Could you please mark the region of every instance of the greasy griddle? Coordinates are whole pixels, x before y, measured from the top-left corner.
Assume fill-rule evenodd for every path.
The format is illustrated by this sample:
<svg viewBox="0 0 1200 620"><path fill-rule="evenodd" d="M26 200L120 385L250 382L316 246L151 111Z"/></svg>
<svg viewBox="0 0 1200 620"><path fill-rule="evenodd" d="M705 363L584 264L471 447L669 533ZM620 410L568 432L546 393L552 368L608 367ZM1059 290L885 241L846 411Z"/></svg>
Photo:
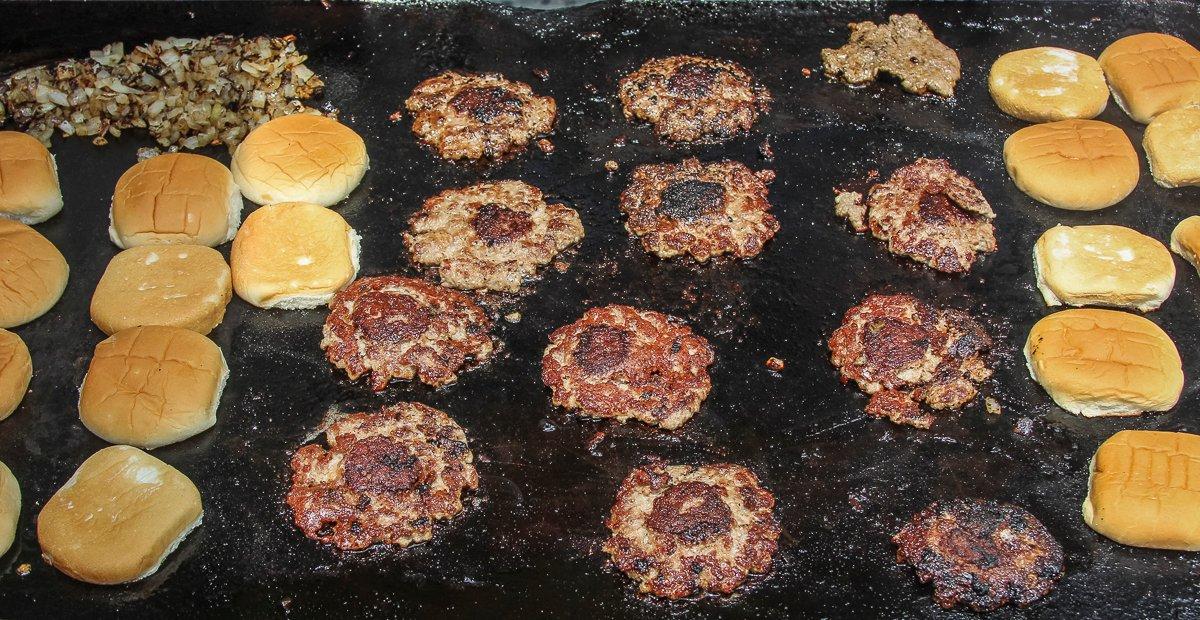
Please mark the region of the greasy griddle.
<svg viewBox="0 0 1200 620"><path fill-rule="evenodd" d="M1028 377L1019 351L1030 325L1048 312L1035 289L1030 254L1036 236L1053 224L1123 223L1165 241L1175 223L1200 208L1200 188L1166 189L1154 185L1144 164L1140 185L1122 205L1095 213L1070 213L1035 204L1008 181L1000 155L1003 139L1024 124L1000 113L986 93L986 67L1005 50L1056 44L1096 55L1113 39L1140 31L1166 31L1200 44L1200 23L1193 3L946 4L915 7L940 38L959 52L965 72L953 103L914 97L889 83L854 90L819 77L819 49L846 41L846 21L882 18L905 5L867 4L676 5L603 3L551 12L478 5L164 4L0 4L0 70L81 54L117 39L128 45L170 35L294 33L345 122L365 136L373 164L362 186L337 208L363 236L363 274L413 273L399 233L424 196L486 177L524 179L579 209L588 233L566 274L552 273L518 304L520 323L498 322L504 354L442 391L400 383L378 396L332 370L317 347L325 311L261 311L235 299L215 335L233 371L214 429L153 453L191 476L205 497L205 524L147 581L126 587L90 587L62 576L39 559L34 515L84 458L105 445L77 421L76 391L101 332L88 321L88 298L115 248L107 239L107 209L114 182L150 140L136 130L100 149L81 139L54 139L66 203L62 214L37 227L60 247L72 266L67 294L49 314L16 330L29 344L36 368L31 391L14 416L0 424L0 457L20 479L25 500L15 550L0 558L0 617L322 616L326 615L580 617L730 616L946 617L908 568L895 565L891 533L932 499L970 495L1023 504L1059 538L1066 552L1066 576L1049 599L1024 612L1008 609L993 617L1200 617L1200 556L1122 547L1090 531L1080 517L1089 457L1103 439L1123 428L1200 431L1199 277L1179 258L1176 290L1161 310L1147 315L1176 339L1189 378L1180 405L1168 413L1132 419L1085 420L1058 409ZM289 456L333 410L351 411L408 398L443 408L467 429L483 481L474 504L429 543L405 550L378 549L346 556L307 540L292 526L285 503ZM668 605L636 596L630 581L607 567L599 547L607 532L602 524L620 480L643 458L654 454L676 462L731 461L753 468L776 496L783 533L775 571L735 596ZM539 378L539 358L549 332L597 304L623 302L683 316L716 347L712 394L694 420L676 433L578 420L552 408ZM824 343L848 307L875 291L907 291L938 304L971 309L996 336L995 377L984 389L1004 406L1000 416L985 414L981 400L923 432L863 417L864 395L838 382ZM634 164L681 157L731 158L779 172L770 194L783 229L758 260L703 265L651 258L624 233L616 202ZM946 157L980 186L997 211L999 250L962 277L940 275L885 253L880 242L853 234L833 215L831 187L878 167L885 174L918 156ZM405 121L387 120L418 81L448 67L501 71L557 98L561 112L552 156L535 151L488 170L442 162L416 144ZM720 146L670 149L620 117L615 81L649 56L695 52L730 58L750 68L773 92L777 103L752 136ZM1143 130L1111 103L1101 119L1122 127L1139 146ZM778 376L762 366L771 355L788 365ZM758 147L768 135L776 160L764 161ZM609 436L589 451L589 439L606 428ZM602 166L610 157L622 165L612 176ZM228 163L222 147L203 150Z"/></svg>

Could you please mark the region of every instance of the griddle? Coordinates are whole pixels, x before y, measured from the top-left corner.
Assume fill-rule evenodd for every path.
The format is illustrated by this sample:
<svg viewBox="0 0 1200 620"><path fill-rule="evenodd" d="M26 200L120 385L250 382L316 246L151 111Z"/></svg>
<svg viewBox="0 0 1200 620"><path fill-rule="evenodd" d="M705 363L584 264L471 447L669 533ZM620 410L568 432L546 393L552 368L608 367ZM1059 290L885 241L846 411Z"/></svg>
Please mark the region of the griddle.
<svg viewBox="0 0 1200 620"><path fill-rule="evenodd" d="M1016 189L1003 170L1001 143L1024 124L999 112L987 94L986 70L999 53L1039 45L1063 46L1094 55L1121 35L1160 30L1200 43L1200 17L1191 1L1110 3L862 3L678 4L605 2L550 11L482 4L161 3L0 4L0 71L79 55L115 40L130 45L165 36L295 34L309 64L328 84L323 101L366 138L373 165L362 185L338 209L363 236L362 275L414 273L399 239L407 216L438 190L490 178L522 178L579 210L588 232L566 273L549 272L527 296L500 309L522 313L520 322L497 321L504 354L441 390L398 382L378 396L329 367L318 346L325 311L262 311L235 298L214 337L233 371L213 430L152 453L190 475L204 495L205 521L151 579L125 587L98 587L74 582L40 560L34 519L41 506L87 456L106 445L77 420L77 390L100 332L88 319L88 301L114 248L105 232L114 182L151 140L135 130L101 148L78 138L53 140L66 202L63 213L36 228L60 247L72 267L67 292L49 314L16 330L32 350L35 371L30 393L14 415L0 424L0 457L20 479L24 501L15 548L0 558L0 617L663 617L967 617L939 609L909 568L896 565L890 536L906 518L936 498L985 497L1022 504L1045 523L1066 549L1066 575L1053 594L1027 610L1004 609L993 618L1200 618L1200 555L1122 547L1092 532L1080 518L1089 458L1100 442L1122 428L1199 431L1200 330L1196 329L1200 276L1179 258L1175 293L1151 318L1176 339L1188 379L1180 404L1170 412L1128 419L1083 419L1059 410L1027 375L1019 349L1032 323L1049 312L1035 289L1030 254L1036 236L1054 224L1125 224L1164 241L1177 221L1199 211L1200 188L1158 188L1145 167L1138 189L1117 207L1078 214L1040 206ZM290 456L332 412L363 410L404 399L440 407L466 427L483 481L467 510L423 546L342 554L309 540L293 527L285 504ZM615 489L629 470L651 455L677 462L733 461L754 469L777 498L783 532L775 569L734 596L668 604L640 596L599 550ZM683 316L716 347L712 393L694 420L675 433L582 420L551 407L538 365L549 332L593 306L617 301ZM933 303L972 310L995 335L994 377L984 389L1004 407L1000 415L985 414L981 399L924 432L865 417L865 396L839 383L824 344L844 312L870 292L912 292ZM688 157L735 159L779 173L770 195L783 228L758 259L701 264L653 259L624 232L616 201L634 165ZM979 185L996 209L999 248L964 276L945 276L888 255L878 241L851 233L832 213L832 187L878 168L885 174L919 156L945 157ZM550 156L535 150L490 169L442 162L415 142L408 123L388 120L417 81L449 67L502 72L556 98L561 112ZM669 148L622 118L614 92L619 77L653 55L697 53L734 59L752 70L775 93L775 107L748 137L717 146ZM820 77L819 49L844 43L849 22L913 10L959 53L965 71L953 102L914 97L889 81L855 90ZM1139 149L1143 130L1112 104L1099 118L1123 128ZM787 361L778 375L763 367L770 355ZM759 146L769 138L775 159L764 160ZM228 163L223 146L201 151Z"/></svg>

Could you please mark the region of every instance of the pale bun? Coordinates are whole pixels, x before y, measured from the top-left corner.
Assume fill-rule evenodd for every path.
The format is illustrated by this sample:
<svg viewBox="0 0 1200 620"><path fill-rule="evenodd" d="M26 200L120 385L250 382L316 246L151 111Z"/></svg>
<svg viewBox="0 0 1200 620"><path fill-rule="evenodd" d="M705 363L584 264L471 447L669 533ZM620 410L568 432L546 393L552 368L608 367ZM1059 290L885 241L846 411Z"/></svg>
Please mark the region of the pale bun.
<svg viewBox="0 0 1200 620"><path fill-rule="evenodd" d="M240 223L243 204L241 194L229 170L215 159L190 153L167 153L138 162L124 173L117 182L112 201L109 232L111 240L120 248L159 244L193 244L216 246L231 240Z"/></svg>
<svg viewBox="0 0 1200 620"><path fill-rule="evenodd" d="M1200 185L1200 109L1187 108L1166 111L1155 117L1146 128L1143 139L1143 145L1152 175L1156 183L1165 187L1176 187L1188 185Z"/></svg>
<svg viewBox="0 0 1200 620"><path fill-rule="evenodd" d="M34 224L42 222L62 211L63 202L55 159L40 141L22 132L0 131L0 180L0 217L12 219L25 224Z"/></svg>
<svg viewBox="0 0 1200 620"><path fill-rule="evenodd" d="M1170 248L1200 271L1200 216L1194 216L1183 219L1173 230L1170 240Z"/></svg>
<svg viewBox="0 0 1200 620"><path fill-rule="evenodd" d="M0 462L0 556L4 555L11 547L14 540L19 519L21 504L21 493L18 482L12 472L4 463Z"/></svg>
<svg viewBox="0 0 1200 620"><path fill-rule="evenodd" d="M67 284L69 268L65 258L51 242L29 226L8 219L0 219L0 277L7 285L0 288L0 328L11 328L30 322L48 311L60 298Z"/></svg>
<svg viewBox="0 0 1200 620"><path fill-rule="evenodd" d="M1043 122L1077 118L1090 119L1103 112L1107 104L1109 92L1101 67L1094 58L1071 50L1053 47L1037 47L1006 53L993 62L989 75L989 90L998 107L1008 115L1031 122Z"/></svg>
<svg viewBox="0 0 1200 620"><path fill-rule="evenodd" d="M340 202L359 184L369 166L365 143L357 133L332 118L313 114L295 114L274 119L253 130L237 147L231 165L235 180L247 199L262 205L284 202L306 202L328 207Z"/></svg>
<svg viewBox="0 0 1200 620"><path fill-rule="evenodd" d="M1182 39L1161 33L1142 33L1122 38L1109 45L1098 58L1116 102L1132 119L1140 123L1148 123L1159 114L1171 109L1200 105L1200 51Z"/></svg>
<svg viewBox="0 0 1200 620"><path fill-rule="evenodd" d="M12 414L24 398L32 376L32 361L28 348L19 335L0 328L0 420L4 420Z"/></svg>
<svg viewBox="0 0 1200 620"><path fill-rule="evenodd" d="M48 563L72 578L93 584L110 585L140 580L156 572L163 561L202 520L203 512L200 492L188 477L166 463L132 446L111 446L97 452L84 461L72 476L47 502L37 518L37 534L43 557Z"/></svg>
<svg viewBox="0 0 1200 620"><path fill-rule="evenodd" d="M1033 326L1025 344L1024 352L1031 377L1043 386L1054 401L1066 411L1088 417L1136 415L1144 411L1166 411L1177 404L1184 382L1182 364L1178 351L1170 337L1152 322L1137 315L1118 311L1094 309L1069 309L1044 317Z"/></svg>
<svg viewBox="0 0 1200 620"><path fill-rule="evenodd" d="M1174 261L1166 247L1159 241L1126 227L1107 225L1069 227L1058 225L1046 231L1035 244L1034 261L1038 287L1048 305L1097 305L1130 308L1146 311L1156 309L1172 292L1176 273Z"/></svg>
<svg viewBox="0 0 1200 620"><path fill-rule="evenodd" d="M1036 200L1050 206L1070 210L1095 210L1109 207L1123 200L1136 187L1140 174L1140 161L1129 138L1119 128L1104 122L1092 120L1065 120L1028 126L1012 134L1005 142L1003 152L1006 168L1017 187Z"/></svg>
<svg viewBox="0 0 1200 620"><path fill-rule="evenodd" d="M142 325L161 325L185 328L206 335L221 322L232 295L231 272L222 255L211 247L181 244L169 246L143 246L122 251L111 259L93 294L89 312L94 323L107 334Z"/></svg>

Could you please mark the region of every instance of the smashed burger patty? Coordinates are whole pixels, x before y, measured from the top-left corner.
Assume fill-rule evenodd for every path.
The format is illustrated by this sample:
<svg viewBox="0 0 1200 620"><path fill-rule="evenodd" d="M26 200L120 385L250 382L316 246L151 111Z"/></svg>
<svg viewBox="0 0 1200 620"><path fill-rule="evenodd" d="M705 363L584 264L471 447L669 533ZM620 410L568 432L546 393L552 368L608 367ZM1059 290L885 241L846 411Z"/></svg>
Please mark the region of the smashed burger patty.
<svg viewBox="0 0 1200 620"><path fill-rule="evenodd" d="M417 378L428 385L439 387L455 381L459 370L469 364L480 364L492 355L495 346L489 332L493 323L484 310L463 293L437 286L421 280L397 276L379 276L359 279L335 295L330 303L331 311L325 322L321 344L330 362L345 371L353 381L366 374L374 390L383 391L392 378L407 379Z"/></svg>
<svg viewBox="0 0 1200 620"><path fill-rule="evenodd" d="M895 171L887 182L872 186L865 201L860 193L843 191L836 194L835 212L849 221L854 230L861 233L870 230L873 236L887 242L890 253L910 257L935 269L949 273L968 272L980 253L990 253L996 250L993 221L995 214L986 199L971 180L957 173L946 160L922 158Z"/></svg>
<svg viewBox="0 0 1200 620"><path fill-rule="evenodd" d="M404 104L414 117L413 131L420 140L435 149L441 157L452 160L463 159L501 158L524 149L531 140L552 130L556 117L556 104L553 98L535 95L528 84L509 80L497 73L473 73L451 70L419 83Z"/></svg>
<svg viewBox="0 0 1200 620"><path fill-rule="evenodd" d="M620 80L619 93L626 118L643 120L651 123L659 138L679 142L710 142L723 141L749 130L759 117L770 109L771 96L765 88L757 83L749 72L736 63L697 56L681 55L650 60Z"/></svg>
<svg viewBox="0 0 1200 620"><path fill-rule="evenodd" d="M581 239L584 233L578 212L561 204L546 204L540 189L518 181L482 182L465 188L446 190L426 200L421 209L410 218L410 229L403 237L415 263L436 267L442 284L456 288L516 292L525 280L536 275L538 268L550 262L560 252Z"/></svg>
<svg viewBox="0 0 1200 620"><path fill-rule="evenodd" d="M880 73L890 74L898 78L904 90L921 95L931 93L947 98L954 96L954 87L961 75L960 61L955 51L937 39L927 25L914 14L889 15L887 24L876 24L869 21L850 23L850 38L847 44L837 49L823 49L821 55L826 75L839 78L852 85L862 85L876 80Z"/></svg>
<svg viewBox="0 0 1200 620"><path fill-rule="evenodd" d="M597 418L614 418L622 422L632 418L667 429L676 429L691 418L712 388L707 368L715 359L707 339L693 333L681 320L656 312L639 310L623 304L590 309L578 320L553 332L542 360L542 380L551 390L554 404Z"/></svg>
<svg viewBox="0 0 1200 620"><path fill-rule="evenodd" d="M963 311L936 309L908 294L870 295L860 304L848 310L841 325L832 335L829 341L833 364L839 369L843 382L854 380L861 390L872 396L866 408L867 414L920 428L929 428L935 416L919 407L922 402L936 410L951 410L961 408L977 396L976 383L986 380L992 373L982 358L982 352L991 346L991 339L975 320Z"/></svg>
<svg viewBox="0 0 1200 620"><path fill-rule="evenodd" d="M963 603L976 611L990 611L1012 602L1024 607L1050 592L1064 571L1062 548L1038 519L1021 507L991 500L956 500L947 502L935 502L917 514L892 539L898 545L897 562L913 565L921 583L934 582L934 600L945 609Z"/></svg>
<svg viewBox="0 0 1200 620"><path fill-rule="evenodd" d="M621 485L606 525L613 533L603 546L617 568L639 583L639 591L671 599L683 598L698 592L730 594L751 574L769 572L781 530L773 518L774 497L762 488L752 471L737 465L672 466L656 461L633 470Z"/></svg>
<svg viewBox="0 0 1200 620"><path fill-rule="evenodd" d="M292 486L286 498L296 524L308 537L347 550L359 550L378 543L404 546L432 539L434 522L448 519L463 511L461 496L465 490L478 488L479 480L463 429L443 412L422 404L405 402L373 412L351 414L337 420L325 432L327 448L312 444L301 447L291 459Z"/></svg>
<svg viewBox="0 0 1200 620"><path fill-rule="evenodd" d="M664 258L687 254L702 262L714 256L728 253L743 259L758 255L779 229L778 221L770 212L767 185L776 177L772 170L754 172L740 162L728 161L705 163L691 157L679 163L641 165L635 169L631 184L620 196L620 209L627 214L626 230L640 237L645 250Z"/></svg>

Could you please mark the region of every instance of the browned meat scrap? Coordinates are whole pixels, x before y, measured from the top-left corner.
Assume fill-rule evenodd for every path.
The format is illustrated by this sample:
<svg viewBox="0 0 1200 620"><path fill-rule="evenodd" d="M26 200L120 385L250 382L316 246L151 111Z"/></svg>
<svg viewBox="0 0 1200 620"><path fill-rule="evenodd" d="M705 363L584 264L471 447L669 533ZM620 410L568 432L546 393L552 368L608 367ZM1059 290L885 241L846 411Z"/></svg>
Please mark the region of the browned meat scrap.
<svg viewBox="0 0 1200 620"><path fill-rule="evenodd" d="M867 21L849 24L850 38L848 44L836 49L823 49L821 54L825 72L828 76L839 78L852 85L862 85L876 80L881 72L899 78L902 88L917 95L931 93L948 98L953 96L955 86L962 73L957 53L937 39L927 25L914 14L889 15L887 24L877 24Z"/></svg>

